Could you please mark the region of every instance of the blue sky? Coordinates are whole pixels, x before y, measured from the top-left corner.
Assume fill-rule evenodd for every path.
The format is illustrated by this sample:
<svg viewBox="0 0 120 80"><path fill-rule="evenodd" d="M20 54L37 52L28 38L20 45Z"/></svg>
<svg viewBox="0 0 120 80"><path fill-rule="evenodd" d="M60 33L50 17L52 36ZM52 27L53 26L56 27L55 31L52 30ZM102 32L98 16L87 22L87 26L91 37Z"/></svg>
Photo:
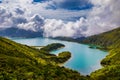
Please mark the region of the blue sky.
<svg viewBox="0 0 120 80"><path fill-rule="evenodd" d="M53 0L53 2L54 8L51 4L52 7L50 8L56 9L60 9L58 8L62 9L75 10L81 10L88 9L92 8L93 5L87 0L55 0L57 1ZM34 0L34 2L44 2L49 0Z"/></svg>
<svg viewBox="0 0 120 80"><path fill-rule="evenodd" d="M43 2L48 0L32 0L35 2Z"/></svg>

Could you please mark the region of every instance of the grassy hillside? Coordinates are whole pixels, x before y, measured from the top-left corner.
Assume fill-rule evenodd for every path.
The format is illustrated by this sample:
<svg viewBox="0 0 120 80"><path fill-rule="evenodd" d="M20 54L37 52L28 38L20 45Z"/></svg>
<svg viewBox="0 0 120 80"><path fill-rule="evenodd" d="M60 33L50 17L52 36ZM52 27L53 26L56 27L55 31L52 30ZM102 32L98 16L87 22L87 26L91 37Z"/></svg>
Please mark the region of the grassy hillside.
<svg viewBox="0 0 120 80"><path fill-rule="evenodd" d="M110 46L113 46L119 44L120 38L120 28L116 28L118 29L115 29L111 31L107 32L97 35L92 36L85 39L84 38L82 42L84 43L91 44L93 44L97 45L108 48L113 48Z"/></svg>
<svg viewBox="0 0 120 80"><path fill-rule="evenodd" d="M44 54L51 55L53 55L48 58L45 58L49 61L53 61L59 64L59 63L63 63L66 62L69 58L70 60L71 54L71 53L67 51L65 51L63 52L58 54L58 56L56 56L53 54L48 53L44 53ZM53 44L48 44L48 45L40 49L41 52L48 52L59 49L60 48L64 47L66 46L60 43L51 43Z"/></svg>
<svg viewBox="0 0 120 80"><path fill-rule="evenodd" d="M0 37L0 80L64 80L84 80L88 79L84 77L79 74L78 72L67 69L63 67L59 67L57 63L53 60L52 61L52 57L58 57L54 55L50 55L49 52L43 51L33 48L32 48L28 46L19 44L9 40L5 38Z"/></svg>
<svg viewBox="0 0 120 80"><path fill-rule="evenodd" d="M48 52L61 48L66 46L60 43L51 43L53 44L48 44L48 45L42 48L41 49L41 50L48 51Z"/></svg>
<svg viewBox="0 0 120 80"><path fill-rule="evenodd" d="M101 61L101 64L105 67L101 69L92 73L91 75L91 79L92 78L95 80L120 80L120 28L117 28L117 29L104 33L97 35L89 37L83 40L82 43L89 44L91 44L101 47L101 48L109 50L109 54L106 58Z"/></svg>
<svg viewBox="0 0 120 80"><path fill-rule="evenodd" d="M50 45L47 46L40 50L24 45L19 44L9 40L5 38L0 37L0 80L22 80L22 79L29 80L87 80L120 80L120 28L113 30L108 32L86 38L79 41L78 39L77 42L81 42L86 44L90 44L98 46L100 48L109 50L109 54L106 58L101 61L101 63L103 66L103 68L94 72L88 77L81 76L78 72L67 69L63 67L60 67L59 68L58 63L63 62L67 60L71 56L69 52L65 52L61 53L57 56L55 55L49 54L50 48L54 50L55 48L56 50L56 44L51 44L55 46L53 47ZM64 48L64 45L59 44L59 47L57 45L57 49L58 48L63 46Z"/></svg>

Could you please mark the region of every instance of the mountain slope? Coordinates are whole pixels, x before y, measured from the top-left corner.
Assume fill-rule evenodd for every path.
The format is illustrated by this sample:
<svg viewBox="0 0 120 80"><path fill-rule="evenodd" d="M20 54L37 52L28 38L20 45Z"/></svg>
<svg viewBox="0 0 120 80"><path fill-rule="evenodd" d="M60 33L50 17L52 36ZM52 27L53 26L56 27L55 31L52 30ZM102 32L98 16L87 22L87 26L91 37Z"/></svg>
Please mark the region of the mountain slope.
<svg viewBox="0 0 120 80"><path fill-rule="evenodd" d="M103 68L92 73L91 73L90 77L87 77L81 76L75 71L70 70L63 67L59 67L56 61L57 60L55 56L56 55L50 55L48 51L40 50L24 45L19 44L9 40L5 38L0 37L0 80L9 80L18 79L16 80L26 79L45 80L84 80L88 79L89 80L120 80L120 28L117 28L117 29L104 33L86 38L79 41L77 40L79 42L87 44L90 44L102 47L103 48L109 50L109 54L106 58L101 61L101 63L104 67Z"/></svg>
<svg viewBox="0 0 120 80"><path fill-rule="evenodd" d="M82 76L80 76L80 74L75 71L70 70L63 67L59 67L57 63L53 61L51 57L55 57L55 55L51 55L47 52L43 51L33 48L32 48L28 46L19 44L9 40L5 38L0 37L0 80L24 80L43 80L75 80L85 80L86 78Z"/></svg>
<svg viewBox="0 0 120 80"><path fill-rule="evenodd" d="M116 28L118 29L115 29L111 31L107 32L97 35L92 36L87 38L82 41L84 43L90 44L88 43L98 45L109 48L111 48L109 47L117 44L118 44L120 39L120 28Z"/></svg>
<svg viewBox="0 0 120 80"><path fill-rule="evenodd" d="M120 80L120 28L116 28L118 29L115 29L111 31L107 32L97 35L92 36L87 38L83 40L82 39L82 43L89 44L91 44L102 47L104 49L105 49L109 50L109 54L106 58L101 61L101 64L105 67L101 69L96 71L91 74L91 78L95 80Z"/></svg>
<svg viewBox="0 0 120 80"><path fill-rule="evenodd" d="M19 29L20 28L10 27L12 28L1 29L0 27L0 36L14 37L43 37L43 31L41 30L36 32L31 30Z"/></svg>

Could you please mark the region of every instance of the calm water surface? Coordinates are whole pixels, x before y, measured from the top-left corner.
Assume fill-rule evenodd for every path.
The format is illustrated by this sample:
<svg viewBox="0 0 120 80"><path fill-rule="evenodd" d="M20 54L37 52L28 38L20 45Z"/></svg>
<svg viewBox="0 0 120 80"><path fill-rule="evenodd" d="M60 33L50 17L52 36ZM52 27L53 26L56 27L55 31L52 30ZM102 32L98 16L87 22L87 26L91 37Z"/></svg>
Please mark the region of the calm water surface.
<svg viewBox="0 0 120 80"><path fill-rule="evenodd" d="M31 46L44 46L51 43L61 43L65 45L65 47L61 49L54 51L50 52L53 54L57 54L63 51L70 51L72 53L72 57L66 62L62 65L64 66L71 69L75 70L79 72L83 75L88 75L92 72L96 70L101 68L100 62L107 54L108 53L97 49L92 49L88 47L90 46L86 45L73 42L63 41L57 40L46 38L11 38L11 40L12 40L19 43L25 44Z"/></svg>

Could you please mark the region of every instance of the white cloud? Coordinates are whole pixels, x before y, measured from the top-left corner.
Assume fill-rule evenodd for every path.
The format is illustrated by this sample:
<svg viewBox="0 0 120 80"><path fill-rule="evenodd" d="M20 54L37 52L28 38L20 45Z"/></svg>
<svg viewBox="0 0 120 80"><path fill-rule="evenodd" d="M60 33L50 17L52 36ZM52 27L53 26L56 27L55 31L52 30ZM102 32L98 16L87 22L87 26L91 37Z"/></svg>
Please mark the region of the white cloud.
<svg viewBox="0 0 120 80"><path fill-rule="evenodd" d="M10 0L8 1L10 2L6 3L7 0L5 0L3 4L2 2L0 5L0 28L15 27L21 28L27 30L31 30L35 31L44 30L44 36L49 37L65 36L70 37L75 37L88 36L96 34L110 30L120 26L120 4L119 6L120 0L90 0L91 2L94 6L92 9L88 10L76 11L60 9L55 10L53 9L45 9L53 3L50 1L48 1L43 3L31 4L32 0ZM63 20L70 19L74 18L76 17L80 17L80 19L74 22L70 21L66 22ZM45 17L45 19L42 17L41 16L41 15ZM81 16L85 16L86 17L81 17Z"/></svg>
<svg viewBox="0 0 120 80"><path fill-rule="evenodd" d="M32 0L2 0L3 3L24 3L24 4L28 3L32 3L34 1Z"/></svg>
<svg viewBox="0 0 120 80"><path fill-rule="evenodd" d="M80 20L75 22L71 22L65 23L63 21L59 20L52 19L48 19L45 21L44 30L45 34L43 34L47 37L55 37L60 36L75 37L80 37L85 34L83 33L85 32L82 32L87 30L87 29L86 25L87 27L86 20L84 18L80 18Z"/></svg>
<svg viewBox="0 0 120 80"><path fill-rule="evenodd" d="M39 15L35 15L29 19L28 22L19 24L17 26L18 28L27 30L31 30L35 32L38 32L42 30L43 28L44 22L44 18Z"/></svg>
<svg viewBox="0 0 120 80"><path fill-rule="evenodd" d="M98 0L100 1L96 0L97 1L93 0L91 1L94 5L93 9L90 11L86 17L86 19L82 18L79 18L81 19L75 22L69 22L65 24L64 22L60 24L62 24L62 27L57 26L58 25L55 25L59 23L60 22L56 20L55 22L54 20L55 24L52 21L51 22L52 24L50 29L49 30L49 34L48 31L46 31L44 32L48 35L46 36L50 36L52 35L53 37L60 36L67 36L76 37L85 36L89 36L101 33L107 31L108 31L120 26L120 4L119 6L120 0L106 0L102 1L104 0ZM53 26L56 26L57 29L54 29ZM45 26L45 31L47 27L48 26ZM69 29L69 30L67 29L68 27ZM61 33L60 31L61 29ZM51 31L51 35L50 33ZM54 30L51 30L52 29Z"/></svg>
<svg viewBox="0 0 120 80"><path fill-rule="evenodd" d="M93 4L96 6L94 6L92 11L91 12L88 16L87 18L88 20L89 28L87 32L88 33L86 34L91 33L91 35L96 34L107 31L120 26L120 14L119 16L120 12L120 4L119 6L120 0L106 0L102 1L104 0L98 0L100 1L96 0L98 1L93 1Z"/></svg>
<svg viewBox="0 0 120 80"><path fill-rule="evenodd" d="M48 8L52 5L54 5L52 1L47 1L43 3L33 3L35 4L31 3L33 1L31 0L23 0L25 1L21 0L6 0L2 2L5 2L0 5L1 6L3 6L10 10L11 10L12 13L13 9L18 8L23 9L25 11L26 15L30 15L39 14L44 17L46 18L55 19L53 18L58 19L67 20L65 21L70 20L75 20L73 21L77 20L72 18L78 18L82 16L86 16L89 11L90 10L83 10L79 11L75 10L77 11L70 10L58 9L54 9L56 10L49 8L51 9L46 9ZM29 1L31 2L28 2ZM6 3L7 2L9 3Z"/></svg>

